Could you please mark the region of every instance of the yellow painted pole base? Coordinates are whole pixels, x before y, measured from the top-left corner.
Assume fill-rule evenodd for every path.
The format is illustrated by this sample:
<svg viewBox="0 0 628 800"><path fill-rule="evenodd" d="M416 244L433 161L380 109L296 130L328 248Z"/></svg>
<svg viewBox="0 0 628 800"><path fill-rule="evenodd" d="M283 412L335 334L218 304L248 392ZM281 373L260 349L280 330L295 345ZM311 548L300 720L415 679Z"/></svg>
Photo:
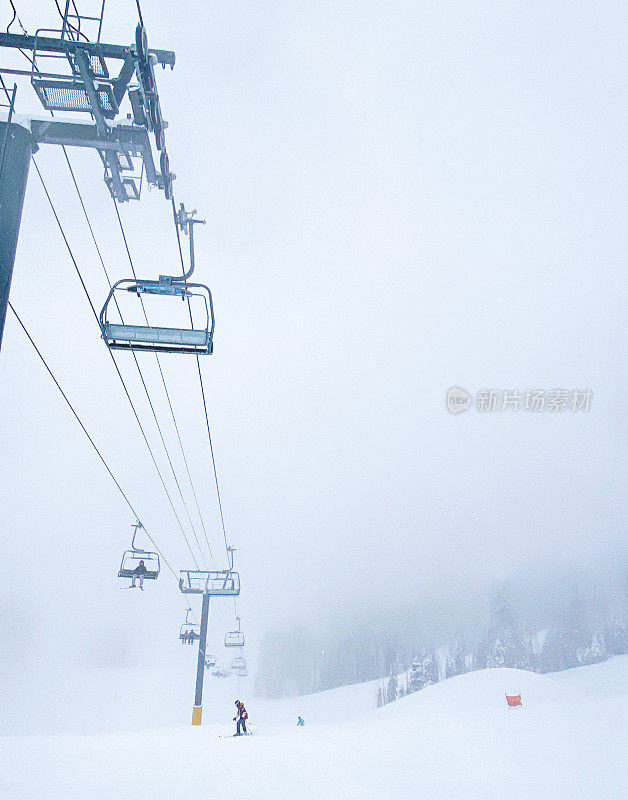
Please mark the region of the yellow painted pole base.
<svg viewBox="0 0 628 800"><path fill-rule="evenodd" d="M192 725L201 725L202 715L202 706L193 706Z"/></svg>

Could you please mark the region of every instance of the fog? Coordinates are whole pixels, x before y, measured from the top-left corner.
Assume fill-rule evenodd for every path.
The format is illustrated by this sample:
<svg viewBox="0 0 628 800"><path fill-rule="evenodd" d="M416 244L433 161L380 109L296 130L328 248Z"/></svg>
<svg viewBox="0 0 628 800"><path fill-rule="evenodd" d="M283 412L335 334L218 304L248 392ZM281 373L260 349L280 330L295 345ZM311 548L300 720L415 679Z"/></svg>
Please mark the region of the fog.
<svg viewBox="0 0 628 800"><path fill-rule="evenodd" d="M241 612L252 670L263 634L301 625L317 630L360 614L440 602L459 606L519 570L557 564L618 563L625 555L626 147L627 9L616 3L203 3L145 2L141 4L151 46L176 51L176 69L157 72L176 196L208 222L196 231L196 279L211 286L216 310L215 352L202 363L227 532L242 580ZM192 703L194 658L183 661L178 636L186 605L167 569L143 594L119 591L118 566L135 521L12 316L8 317L0 359L1 492L4 578L0 592L0 644L5 672L2 729L60 729L65 699L51 687L64 685L71 697L96 684L97 669L115 670L121 695L132 689L142 703L162 694ZM148 529L176 572L192 562L81 289L36 173L31 169L10 298ZM226 563L194 358L164 355L162 361L216 561ZM36 157L97 310L106 297L106 282L60 149L44 144ZM168 202L156 190L120 208L138 274L149 278L179 267ZM452 385L467 390L592 390L590 411L449 413L444 398ZM129 266L96 153L69 153L111 277L129 277ZM189 536L188 526L129 353L116 356ZM142 365L178 474L185 475L153 357L144 355ZM127 0L107 9L102 40L130 44L138 13ZM28 32L58 24L53 4L36 0L17 9ZM219 600L212 609L210 646L223 653L222 635L234 625L233 605ZM45 114L26 79L19 78L18 113ZM23 69L27 62L16 52L4 52L2 64ZM144 669L155 678L145 685L134 677ZM36 718L45 702L45 724Z"/></svg>

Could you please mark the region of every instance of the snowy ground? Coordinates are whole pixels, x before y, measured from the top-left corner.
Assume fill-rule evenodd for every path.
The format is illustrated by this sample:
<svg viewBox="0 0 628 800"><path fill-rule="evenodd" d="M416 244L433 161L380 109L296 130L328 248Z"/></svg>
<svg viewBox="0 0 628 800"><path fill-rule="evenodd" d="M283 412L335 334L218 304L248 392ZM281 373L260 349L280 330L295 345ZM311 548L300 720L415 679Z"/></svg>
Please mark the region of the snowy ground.
<svg viewBox="0 0 628 800"><path fill-rule="evenodd" d="M147 797L158 799L196 797L275 799L365 798L477 799L532 798L611 800L628 796L627 769L628 655L601 664L546 676L508 669L485 670L454 678L378 710L372 710L376 684L365 684L298 698L262 703L246 697L255 734L242 739L218 738L231 733L230 723L83 736L60 734L54 736L6 737L0 740L0 798L92 799ZM522 693L524 707L509 711L503 693ZM297 729L295 725L298 712L306 719L306 727Z"/></svg>

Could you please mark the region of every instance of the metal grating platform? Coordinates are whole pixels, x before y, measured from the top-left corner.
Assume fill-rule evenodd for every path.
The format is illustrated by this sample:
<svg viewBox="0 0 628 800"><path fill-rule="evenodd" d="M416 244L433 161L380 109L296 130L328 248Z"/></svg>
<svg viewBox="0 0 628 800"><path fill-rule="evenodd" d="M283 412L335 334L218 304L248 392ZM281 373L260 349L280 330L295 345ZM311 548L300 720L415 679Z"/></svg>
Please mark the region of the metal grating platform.
<svg viewBox="0 0 628 800"><path fill-rule="evenodd" d="M82 82L70 79L64 80L33 77L32 84L43 106L48 110L79 112L88 112L92 111L89 98ZM103 115L107 118L114 118L118 111L118 106L111 85L99 83L97 87L97 94Z"/></svg>

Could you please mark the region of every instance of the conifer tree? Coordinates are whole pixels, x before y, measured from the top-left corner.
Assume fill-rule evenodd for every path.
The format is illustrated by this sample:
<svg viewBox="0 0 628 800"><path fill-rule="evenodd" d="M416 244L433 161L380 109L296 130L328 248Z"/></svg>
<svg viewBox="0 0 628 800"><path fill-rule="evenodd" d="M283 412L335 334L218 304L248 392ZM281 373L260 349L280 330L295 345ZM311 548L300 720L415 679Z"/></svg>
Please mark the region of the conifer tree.
<svg viewBox="0 0 628 800"><path fill-rule="evenodd" d="M398 682L397 677L394 671L394 667L391 666L390 673L387 686L387 696L386 698L388 703L395 701L397 698L397 694Z"/></svg>

